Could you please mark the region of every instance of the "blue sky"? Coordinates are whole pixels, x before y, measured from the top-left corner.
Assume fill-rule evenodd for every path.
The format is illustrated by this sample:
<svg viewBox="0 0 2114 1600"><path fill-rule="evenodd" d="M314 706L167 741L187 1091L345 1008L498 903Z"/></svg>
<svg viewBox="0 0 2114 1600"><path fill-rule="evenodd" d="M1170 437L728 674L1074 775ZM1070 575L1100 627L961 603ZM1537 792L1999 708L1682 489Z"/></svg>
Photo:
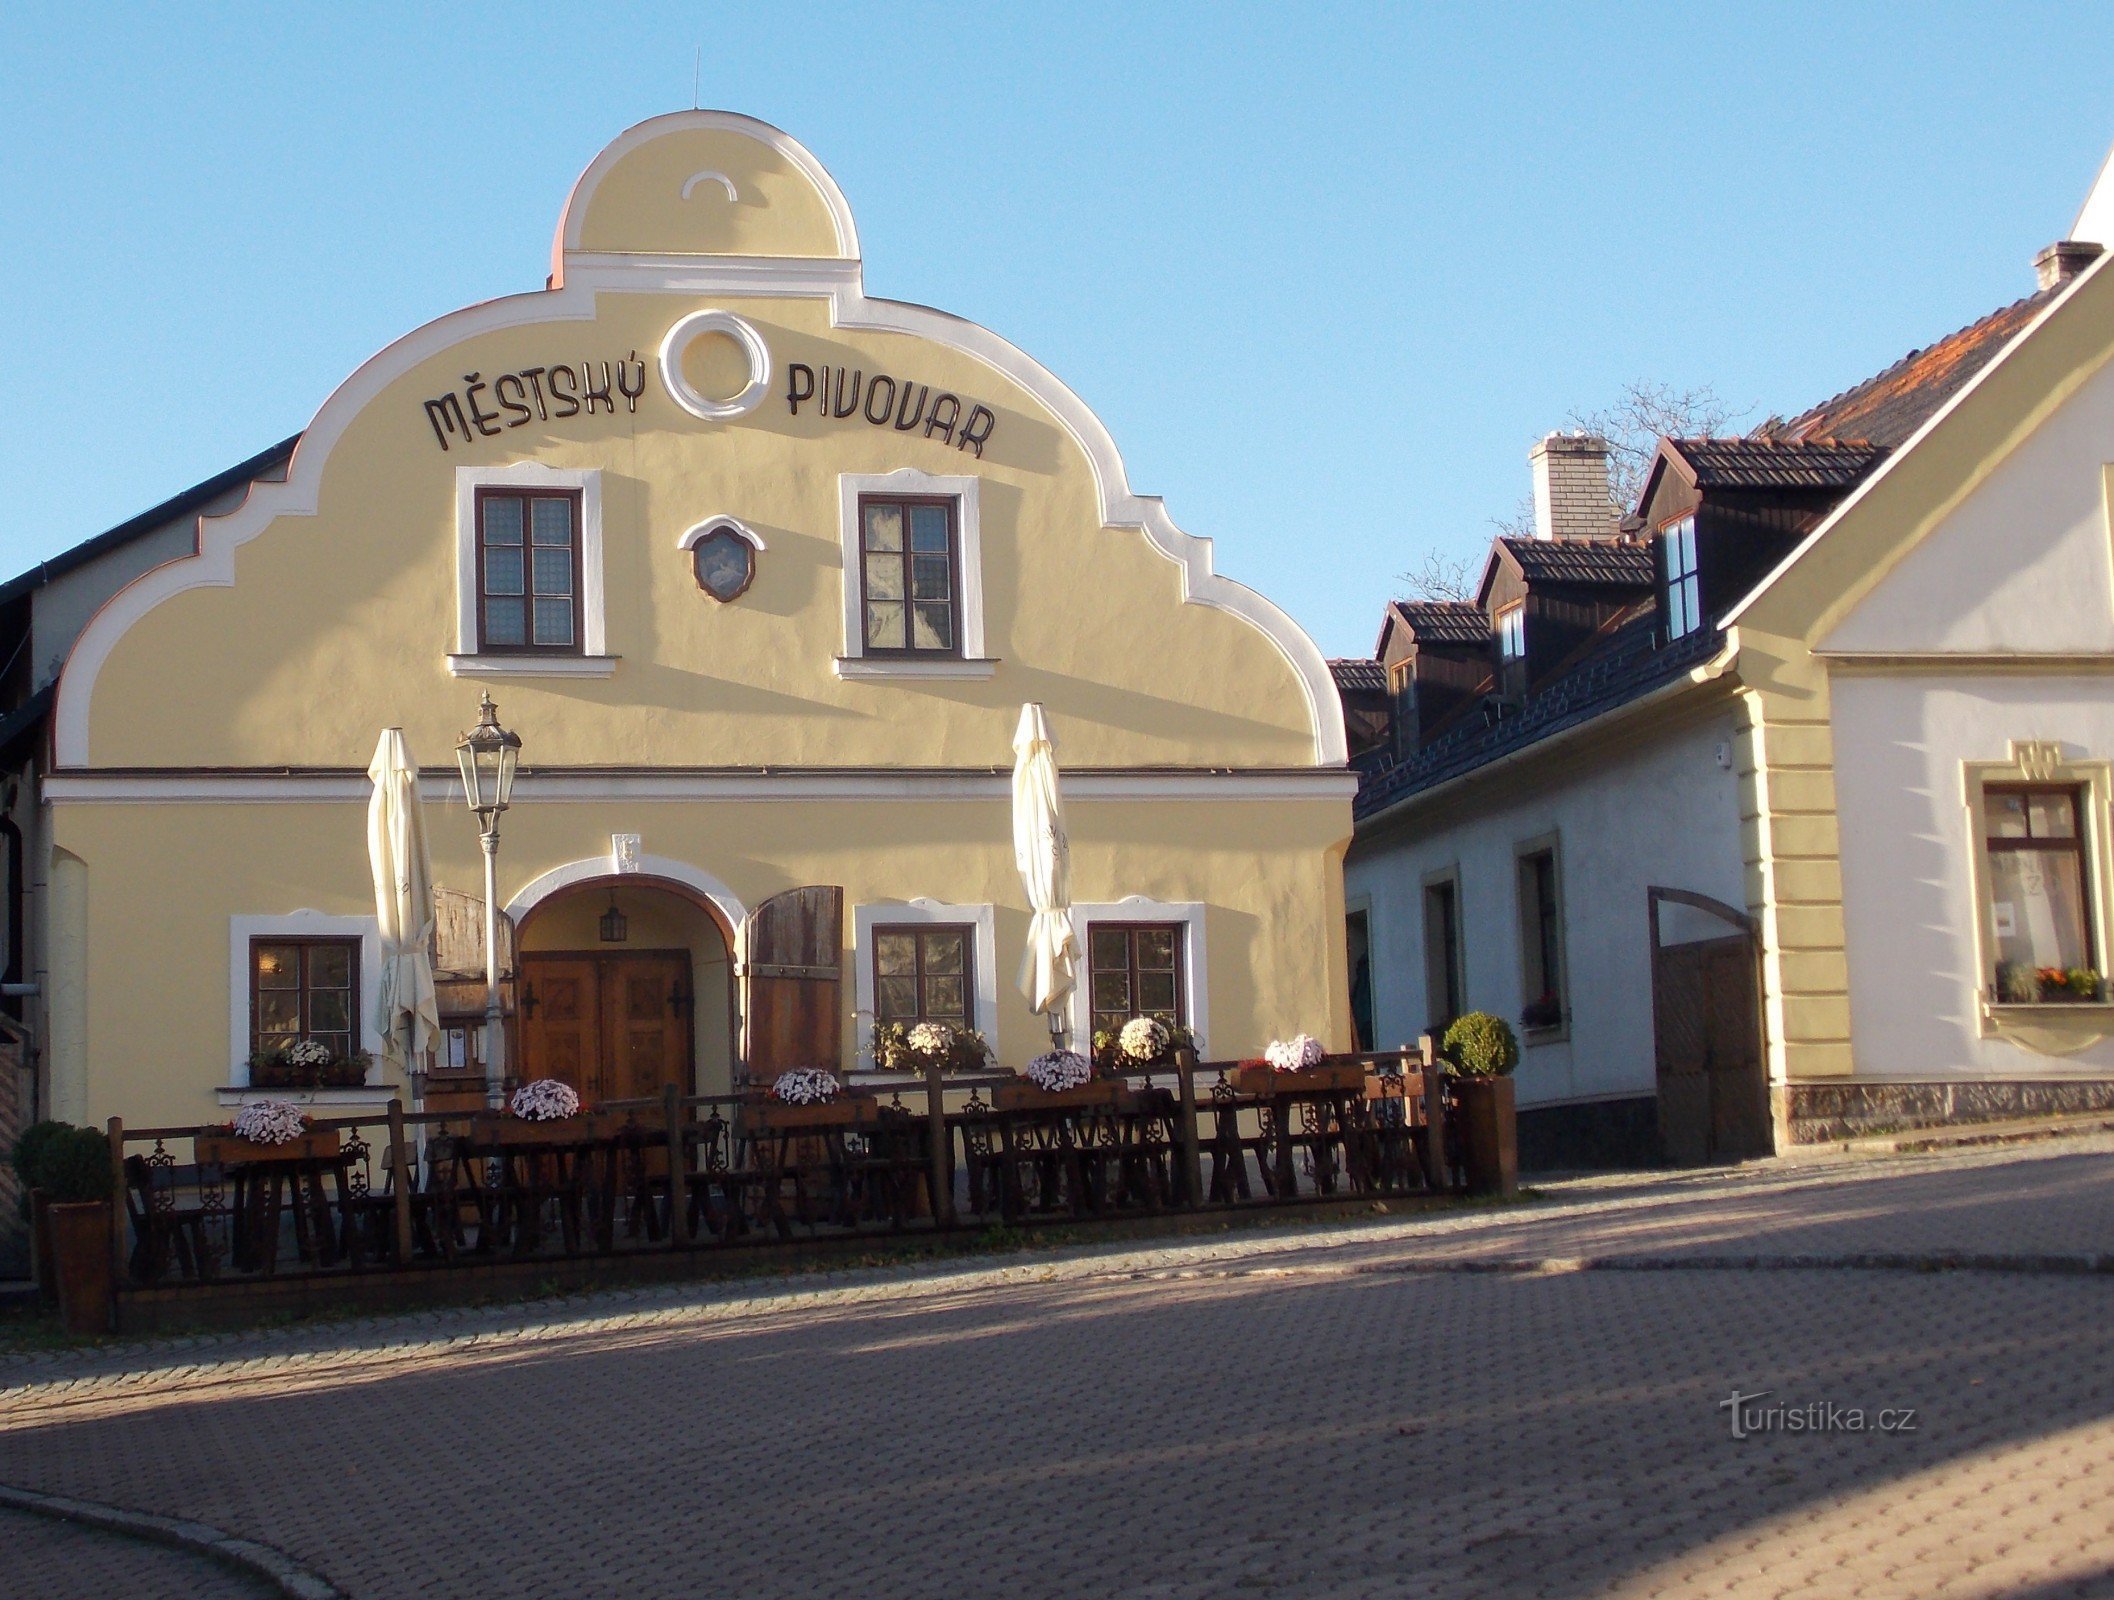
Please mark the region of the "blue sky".
<svg viewBox="0 0 2114 1600"><path fill-rule="evenodd" d="M11 400L0 450L14 511L0 526L0 567L18 571L298 429L352 367L405 330L463 304L540 285L559 204L580 167L623 126L688 103L700 47L703 102L760 115L800 137L838 176L860 221L869 291L967 314L1036 354L1105 418L1140 490L1162 494L1180 525L1216 539L1218 568L1271 594L1333 654L1365 654L1394 581L1427 548L1473 552L1525 492L1528 445L1633 380L1709 385L1751 417L1799 410L2032 287L2032 253L2064 233L2114 134L2114 33L2094 9L2029 6L978 6L410 6L382 21L322 7L9 7L0 13L0 383Z"/></svg>

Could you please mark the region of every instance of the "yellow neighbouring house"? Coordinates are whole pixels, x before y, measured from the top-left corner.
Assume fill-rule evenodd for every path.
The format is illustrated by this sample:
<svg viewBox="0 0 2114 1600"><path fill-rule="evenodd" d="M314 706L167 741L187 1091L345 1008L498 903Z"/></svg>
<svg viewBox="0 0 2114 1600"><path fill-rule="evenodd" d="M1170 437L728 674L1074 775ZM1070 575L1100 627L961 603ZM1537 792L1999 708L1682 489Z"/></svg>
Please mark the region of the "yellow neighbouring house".
<svg viewBox="0 0 2114 1600"><path fill-rule="evenodd" d="M1015 1067L1049 1042L1016 986L1030 912L1013 860L1009 775L1022 703L1046 707L1066 779L1075 926L1085 950L1072 1036L1144 1010L1186 1022L1208 1055L1244 1055L1300 1028L1349 1044L1341 860L1352 826L1341 713L1324 658L1276 605L1212 571L1211 548L1130 487L1110 435L1063 383L1001 337L951 314L865 296L853 214L821 163L786 134L742 115L696 110L628 130L590 163L562 209L548 287L459 310L403 337L356 370L299 436L0 589L6 650L10 955L36 1115L197 1123L254 1094L250 1061L305 1036L337 1054L375 1053L364 1082L312 1090L317 1105L366 1105L402 1091L379 1062L377 921L365 845L366 766L384 727L401 726L419 762L442 917L443 1032L434 1085L480 1070L478 964L479 840L452 761L487 692L525 747L497 869L510 935L512 1061L604 1096L729 1084L798 1063L866 1069L874 1017L967 1023ZM773 982L769 1019L749 1001Z"/></svg>

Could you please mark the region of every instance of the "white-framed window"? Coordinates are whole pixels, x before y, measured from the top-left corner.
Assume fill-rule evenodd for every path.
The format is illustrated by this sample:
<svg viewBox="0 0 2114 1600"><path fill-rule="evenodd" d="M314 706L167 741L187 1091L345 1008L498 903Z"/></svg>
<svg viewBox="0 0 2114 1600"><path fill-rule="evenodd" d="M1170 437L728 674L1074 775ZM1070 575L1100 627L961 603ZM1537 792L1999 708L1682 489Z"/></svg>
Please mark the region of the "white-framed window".
<svg viewBox="0 0 2114 1600"><path fill-rule="evenodd" d="M1678 639L1696 631L1702 624L1695 519L1689 515L1665 529L1660 536L1664 576L1667 634L1669 640Z"/></svg>
<svg viewBox="0 0 2114 1600"><path fill-rule="evenodd" d="M458 467L456 474L457 634L448 665L456 676L607 676L616 668L606 643L601 474L598 469L558 469L534 461L495 467Z"/></svg>
<svg viewBox="0 0 2114 1600"><path fill-rule="evenodd" d="M2101 973L2091 907L2091 835L2086 788L2079 783L1985 783L1983 801L1995 991L2004 1003L2030 1003L2048 999L2099 998L2099 992L2081 993L2077 973Z"/></svg>
<svg viewBox="0 0 2114 1600"><path fill-rule="evenodd" d="M2114 809L2114 763L2072 755L2059 741L2012 741L2009 761L1967 761L1962 770L1968 823L1967 854L1975 902L1973 919L1983 1033L2004 1032L2005 1018L2026 1005L2061 1030L2067 1016L2097 1039L2106 1025L2086 1019L2080 1007L2100 1008L2114 1002L2106 983L2109 916L2114 904L2114 852L2110 852L2106 821Z"/></svg>
<svg viewBox="0 0 2114 1600"><path fill-rule="evenodd" d="M941 476L905 467L889 474L840 474L840 536L843 559L843 647L835 668L841 678L894 677L990 677L996 664L986 656L980 529L980 480L972 476Z"/></svg>
<svg viewBox="0 0 2114 1600"><path fill-rule="evenodd" d="M250 1086L249 1057L258 1043L258 961L277 959L282 949L311 949L337 941L357 941L357 954L352 963L357 972L357 1014L352 1020L358 1048L372 1057L366 1080L368 1088L381 1084L380 1060L385 1043L376 1024L381 998L382 953L378 921L371 917L330 915L305 909L279 915L236 915L229 918L229 1088L241 1089ZM300 972L295 973L296 1007L311 1003L299 990L311 986ZM298 1036L305 1030L298 1024L293 1032ZM303 1015L300 1023L317 1020ZM317 974L324 989L330 985Z"/></svg>
<svg viewBox="0 0 2114 1600"><path fill-rule="evenodd" d="M1129 984L1140 986L1128 996L1130 1009L1175 1014L1195 1035L1199 1057L1207 1055L1210 1023L1205 936L1205 904L1198 902L1164 902L1133 896L1113 903L1075 902L1070 909L1078 955L1078 980L1070 998L1070 1047L1084 1051L1090 1046L1095 1017L1093 935L1097 929L1110 936L1133 928L1147 933L1145 940L1129 940L1123 956ZM1173 965L1171 985L1163 983L1156 965L1158 943L1164 935L1171 935ZM1160 996L1140 991L1155 982L1172 991L1177 1003L1173 1008L1152 1003ZM1114 958L1103 965L1112 978ZM1141 959L1148 970L1138 970Z"/></svg>
<svg viewBox="0 0 2114 1600"><path fill-rule="evenodd" d="M980 1031L995 1053L999 1049L995 908L991 903L959 905L918 898L907 901L860 904L853 909L856 1054L860 1070L873 1070L872 1027L884 1009L894 1021L906 1019L905 1006L953 1021L957 999L966 1013L966 1026Z"/></svg>

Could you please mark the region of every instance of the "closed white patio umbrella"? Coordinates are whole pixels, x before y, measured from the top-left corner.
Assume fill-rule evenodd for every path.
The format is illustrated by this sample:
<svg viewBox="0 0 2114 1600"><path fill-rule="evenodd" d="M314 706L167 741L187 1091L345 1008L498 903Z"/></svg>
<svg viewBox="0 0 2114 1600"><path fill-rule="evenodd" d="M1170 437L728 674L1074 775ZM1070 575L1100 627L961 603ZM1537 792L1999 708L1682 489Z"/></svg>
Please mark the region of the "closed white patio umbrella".
<svg viewBox="0 0 2114 1600"><path fill-rule="evenodd" d="M1032 1010L1047 1014L1054 1043L1061 1041L1064 1031L1064 1007L1075 985L1078 951L1070 918L1069 855L1054 744L1040 703L1024 704L1014 740L1013 823L1016 862L1033 912L1019 982Z"/></svg>
<svg viewBox="0 0 2114 1600"><path fill-rule="evenodd" d="M380 994L376 1024L383 1037L385 1060L403 1070L408 1086L416 1086L410 1075L437 1037L439 1018L430 952L434 918L430 866L417 770L400 727L384 729L368 771L374 786L368 813L368 844L381 942Z"/></svg>

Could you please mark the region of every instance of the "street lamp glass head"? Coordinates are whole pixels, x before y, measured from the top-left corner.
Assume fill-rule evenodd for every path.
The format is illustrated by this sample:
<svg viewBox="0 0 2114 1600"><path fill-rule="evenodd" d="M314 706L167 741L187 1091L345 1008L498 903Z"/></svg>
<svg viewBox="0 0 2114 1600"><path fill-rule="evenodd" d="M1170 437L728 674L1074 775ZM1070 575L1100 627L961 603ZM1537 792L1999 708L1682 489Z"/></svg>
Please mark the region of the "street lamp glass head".
<svg viewBox="0 0 2114 1600"><path fill-rule="evenodd" d="M488 693L482 699L479 724L463 736L456 748L468 806L480 815L495 814L508 808L521 742L518 736L498 724L495 705Z"/></svg>

